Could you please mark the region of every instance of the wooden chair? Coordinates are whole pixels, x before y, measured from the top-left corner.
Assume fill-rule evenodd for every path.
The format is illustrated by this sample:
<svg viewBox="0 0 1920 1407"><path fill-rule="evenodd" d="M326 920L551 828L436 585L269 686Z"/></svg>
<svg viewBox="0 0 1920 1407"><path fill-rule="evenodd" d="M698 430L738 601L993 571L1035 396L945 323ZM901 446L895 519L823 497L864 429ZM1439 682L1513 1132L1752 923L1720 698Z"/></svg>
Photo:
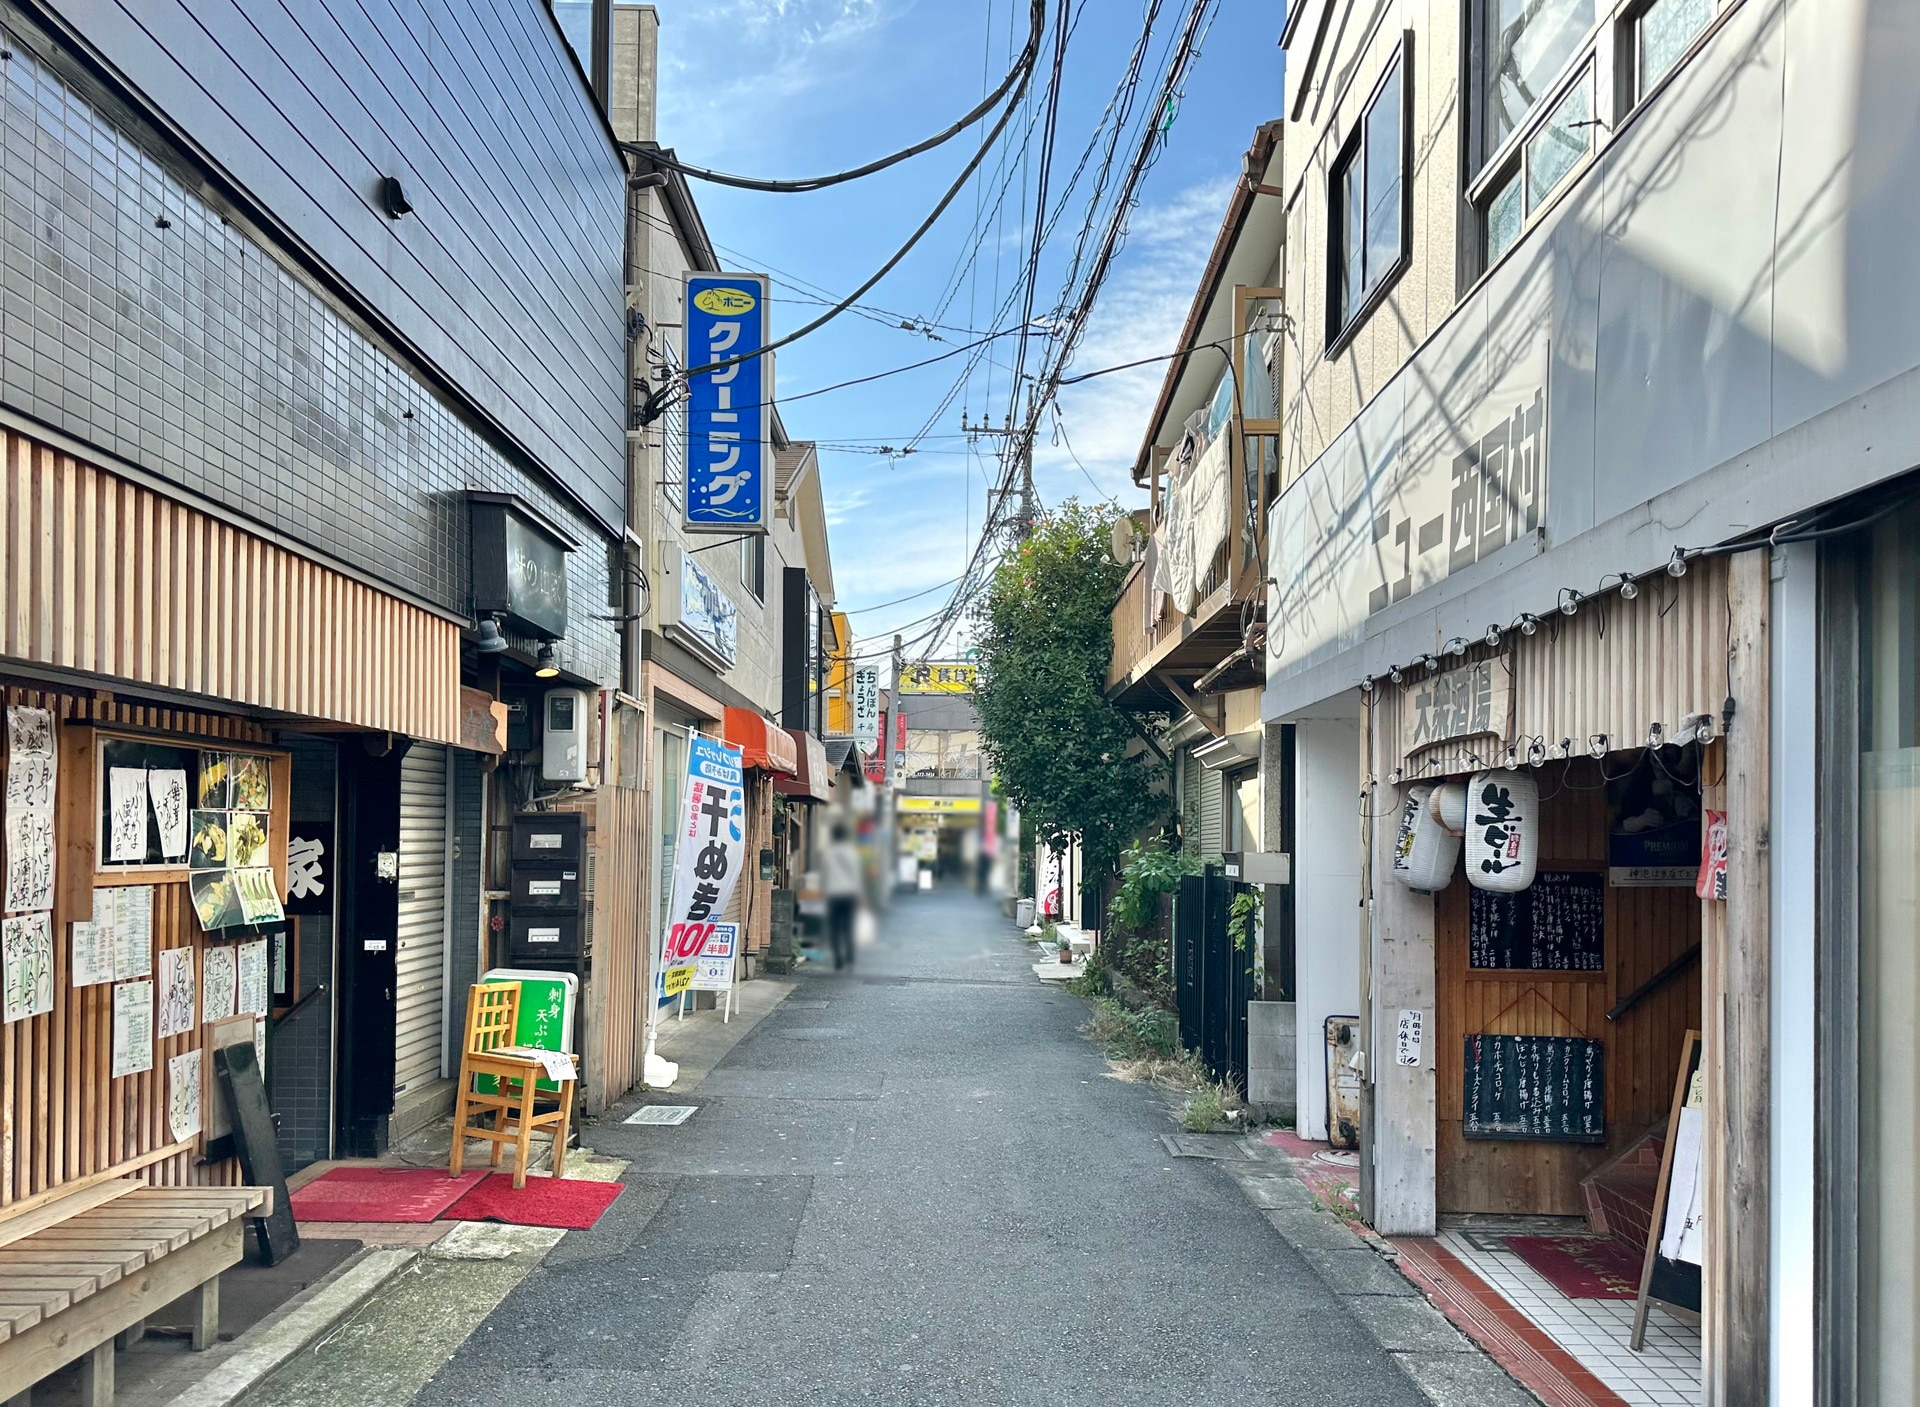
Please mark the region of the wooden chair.
<svg viewBox="0 0 1920 1407"><path fill-rule="evenodd" d="M552 1176L563 1177L567 1142L577 1087L577 1060L570 1054L565 1057L574 1072L558 1082L557 1107L536 1112L537 1085L546 1072L539 1058L514 1045L521 993L519 982L476 983L470 990L461 1068L457 1091L450 1174L462 1172L465 1140L473 1136L493 1143L489 1166L498 1168L505 1144L512 1143L516 1151L512 1187L525 1187L533 1132L550 1129L553 1139ZM490 1079L491 1089L478 1088L483 1079ZM469 1127L469 1120L477 1115L482 1123Z"/></svg>

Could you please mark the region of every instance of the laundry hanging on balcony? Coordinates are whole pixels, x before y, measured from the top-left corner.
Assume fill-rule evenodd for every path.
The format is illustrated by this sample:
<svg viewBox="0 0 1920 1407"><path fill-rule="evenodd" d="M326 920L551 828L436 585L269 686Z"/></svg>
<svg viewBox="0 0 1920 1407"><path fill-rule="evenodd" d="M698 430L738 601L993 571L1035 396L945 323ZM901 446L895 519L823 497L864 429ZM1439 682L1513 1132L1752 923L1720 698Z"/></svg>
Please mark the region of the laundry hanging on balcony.
<svg viewBox="0 0 1920 1407"><path fill-rule="evenodd" d="M1169 476L1161 523L1153 535L1155 549L1154 590L1166 592L1180 615L1190 615L1201 598L1214 556L1230 532L1229 438L1224 432L1207 442L1202 429L1190 423L1169 462Z"/></svg>

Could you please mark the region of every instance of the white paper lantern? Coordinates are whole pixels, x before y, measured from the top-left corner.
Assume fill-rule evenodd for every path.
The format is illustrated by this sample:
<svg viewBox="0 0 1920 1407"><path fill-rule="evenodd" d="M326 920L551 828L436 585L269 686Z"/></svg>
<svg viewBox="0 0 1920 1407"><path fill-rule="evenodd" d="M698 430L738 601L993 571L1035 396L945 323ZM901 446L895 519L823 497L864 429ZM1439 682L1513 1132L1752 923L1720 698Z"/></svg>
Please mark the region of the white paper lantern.
<svg viewBox="0 0 1920 1407"><path fill-rule="evenodd" d="M1434 818L1449 832L1456 837L1464 835L1467 806L1467 785L1465 781L1453 780L1435 786L1429 801L1429 809Z"/></svg>
<svg viewBox="0 0 1920 1407"><path fill-rule="evenodd" d="M1445 888L1450 880L1461 849L1461 838L1448 832L1432 815L1429 803L1434 788L1427 783L1409 788L1403 809L1392 860L1392 872L1398 880L1412 889L1429 892Z"/></svg>
<svg viewBox="0 0 1920 1407"><path fill-rule="evenodd" d="M1539 797L1537 784L1531 772L1496 770L1475 774L1468 785L1465 845L1467 875L1471 885L1490 892L1513 893L1527 889L1535 878L1539 844Z"/></svg>

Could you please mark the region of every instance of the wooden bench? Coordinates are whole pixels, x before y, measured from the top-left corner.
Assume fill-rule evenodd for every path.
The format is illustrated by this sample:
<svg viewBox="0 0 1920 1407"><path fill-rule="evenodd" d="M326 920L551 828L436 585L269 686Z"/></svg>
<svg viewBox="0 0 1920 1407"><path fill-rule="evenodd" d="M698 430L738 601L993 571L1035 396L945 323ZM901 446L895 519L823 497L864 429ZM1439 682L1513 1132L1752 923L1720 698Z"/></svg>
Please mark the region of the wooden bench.
<svg viewBox="0 0 1920 1407"><path fill-rule="evenodd" d="M196 1295L191 1340L194 1351L211 1347L218 1335L220 1273L242 1259L246 1219L270 1211L272 1189L257 1187L156 1187L131 1178L92 1185L0 1223L0 1383L16 1390L7 1407L28 1407L32 1386L65 1365L82 1359L82 1401L85 1407L108 1407L114 1396L114 1353L118 1336L136 1335L147 1318L188 1294Z"/></svg>

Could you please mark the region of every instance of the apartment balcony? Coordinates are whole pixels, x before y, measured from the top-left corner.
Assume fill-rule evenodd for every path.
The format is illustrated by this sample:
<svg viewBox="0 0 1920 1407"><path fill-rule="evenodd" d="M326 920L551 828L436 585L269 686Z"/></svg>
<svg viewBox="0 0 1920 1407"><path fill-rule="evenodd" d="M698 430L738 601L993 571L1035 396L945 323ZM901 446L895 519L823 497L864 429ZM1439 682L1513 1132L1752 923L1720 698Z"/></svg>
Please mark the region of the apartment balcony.
<svg viewBox="0 0 1920 1407"><path fill-rule="evenodd" d="M1246 649L1247 635L1264 624L1265 515L1276 485L1277 435L1246 433L1237 420L1225 432L1235 437L1229 476L1229 534L1209 563L1190 614L1176 612L1168 595L1151 587L1147 561L1134 562L1112 611L1113 647L1106 684L1107 695L1123 705L1143 708L1184 706L1196 683L1207 692L1255 687L1265 682L1260 652ZM1161 505L1156 491L1156 516Z"/></svg>

